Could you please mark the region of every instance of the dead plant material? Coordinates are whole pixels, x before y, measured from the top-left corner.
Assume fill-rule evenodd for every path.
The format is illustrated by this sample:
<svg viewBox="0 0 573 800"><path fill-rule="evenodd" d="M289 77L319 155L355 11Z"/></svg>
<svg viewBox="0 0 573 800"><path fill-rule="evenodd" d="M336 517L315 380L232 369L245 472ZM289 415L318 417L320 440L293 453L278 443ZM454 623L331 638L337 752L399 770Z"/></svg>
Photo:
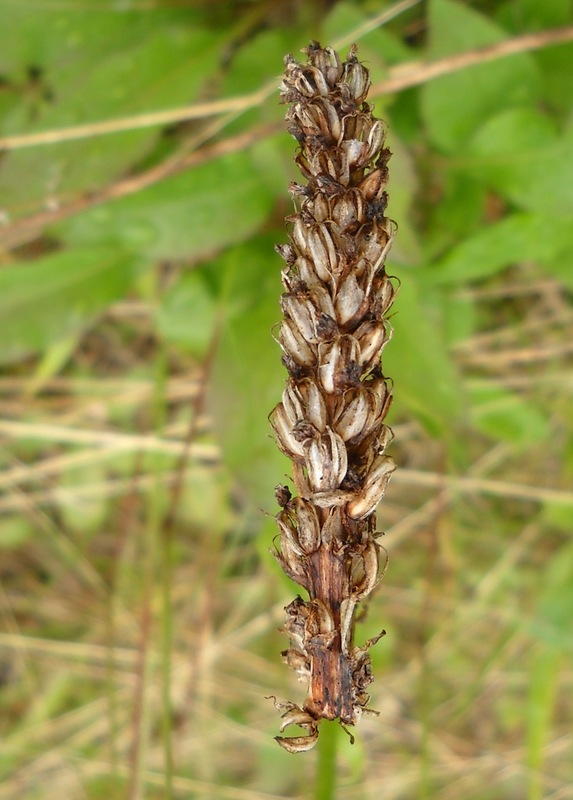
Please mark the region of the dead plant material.
<svg viewBox="0 0 573 800"><path fill-rule="evenodd" d="M279 448L292 460L295 497L287 487L278 486L280 547L275 554L285 573L308 593L308 601L298 597L286 607L287 620L283 628L291 643L282 656L310 687L302 707L290 702L276 704L283 712L280 733L293 723L303 728L305 735L275 738L289 752L304 752L316 744L320 719L339 720L344 725L355 725L370 701L366 689L373 679L368 649L382 634L358 647L352 642L356 609L378 584L382 549L377 541L375 511L396 465L384 452L393 435L384 422L391 403L391 388L382 370L381 353L392 332L386 321L396 290L383 265L395 232L395 224L385 216L389 150L384 147L384 124L373 116L366 99L370 84L368 70L358 61L354 45L344 63L333 49L312 42L305 50L309 62L304 66L288 55L280 96L290 107L285 119L300 148L295 160L308 183L289 187L298 211L290 217L290 243L276 248L285 261L281 307L284 315L278 336L289 375L282 399L270 415Z"/></svg>

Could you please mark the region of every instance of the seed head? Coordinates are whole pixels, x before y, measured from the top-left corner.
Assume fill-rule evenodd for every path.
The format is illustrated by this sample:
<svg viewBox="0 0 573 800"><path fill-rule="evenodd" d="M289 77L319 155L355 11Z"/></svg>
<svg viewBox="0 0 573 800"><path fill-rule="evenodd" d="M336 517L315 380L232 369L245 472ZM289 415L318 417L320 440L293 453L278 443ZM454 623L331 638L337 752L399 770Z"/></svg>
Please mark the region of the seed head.
<svg viewBox="0 0 573 800"><path fill-rule="evenodd" d="M389 150L384 145L385 130L382 121L374 117L366 99L370 83L368 71L359 61L354 45L344 63L334 49L312 42L306 50L306 65L287 55L280 99L289 106L285 120L299 147L295 159L306 183L289 187L297 212L288 217L291 242L276 248L283 259L281 308L283 313L278 339L289 375L282 399L269 417L280 449L292 461L295 496L284 486L277 487L280 550L275 554L285 573L308 592L308 600L299 597L286 607L287 620L282 630L291 638L284 659L309 685L302 708L290 702L277 705L284 710L280 733L293 723L303 727L307 735L276 738L288 752L303 752L315 746L320 719L338 719L345 725L355 725L369 701L366 687L373 679L367 650L379 637L358 648L353 643L356 606L372 592L380 579L380 548L375 530L375 511L396 465L384 450L392 435L384 420L391 404L391 389L382 369L381 354L392 333L386 319L396 290L383 264L394 235L394 223L386 217Z"/></svg>

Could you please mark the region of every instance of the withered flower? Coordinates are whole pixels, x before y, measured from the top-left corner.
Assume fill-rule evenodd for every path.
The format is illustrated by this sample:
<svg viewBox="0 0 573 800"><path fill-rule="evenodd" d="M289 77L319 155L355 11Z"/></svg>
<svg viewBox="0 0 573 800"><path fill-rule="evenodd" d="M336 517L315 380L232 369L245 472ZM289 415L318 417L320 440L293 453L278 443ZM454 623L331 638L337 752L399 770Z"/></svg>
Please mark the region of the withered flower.
<svg viewBox="0 0 573 800"><path fill-rule="evenodd" d="M394 224L385 215L389 152L384 146L384 127L365 100L370 84L368 71L358 60L353 46L345 63L334 50L313 42L305 50L309 63L302 65L288 55L280 98L290 106L285 119L300 148L295 160L308 183L289 187L299 211L290 217L290 243L276 248L285 262L281 305L284 316L278 336L289 375L282 399L270 416L279 448L291 459L296 497L285 486L278 486L280 549L275 554L285 573L308 593L308 600L298 597L286 607L287 619L283 629L291 640L284 659L309 685L302 708L290 702L276 704L283 710L280 733L293 723L302 727L306 735L275 738L288 752L303 752L316 744L320 719L339 719L343 725L356 725L370 698L365 689L373 679L367 650L379 637L359 647L352 642L356 607L373 591L380 577L380 547L377 541L375 511L396 465L384 452L392 433L384 423L391 401L391 390L382 370L381 352L391 333L386 319L396 291L383 266L394 234Z"/></svg>

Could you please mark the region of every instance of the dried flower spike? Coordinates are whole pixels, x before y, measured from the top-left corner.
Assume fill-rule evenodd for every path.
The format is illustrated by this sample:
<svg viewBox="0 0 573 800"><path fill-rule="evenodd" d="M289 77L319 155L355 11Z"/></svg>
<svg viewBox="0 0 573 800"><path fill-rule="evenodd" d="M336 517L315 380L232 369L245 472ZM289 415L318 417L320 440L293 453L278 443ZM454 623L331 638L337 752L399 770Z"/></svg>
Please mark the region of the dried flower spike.
<svg viewBox="0 0 573 800"><path fill-rule="evenodd" d="M304 752L316 744L320 719L339 720L347 726L357 723L370 698L365 689L373 679L367 651L375 639L358 648L352 641L356 606L372 592L380 577L380 551L375 530L375 510L396 465L383 452L392 435L383 422L391 403L391 392L381 367L381 351L391 334L386 319L395 291L383 264L394 234L394 224L385 216L388 150L384 148L384 128L365 101L370 82L367 69L357 60L355 46L344 63L335 51L313 42L305 50L309 62L303 66L288 55L280 98L290 105L286 118L300 148L295 160L308 183L290 187L299 211L287 219L291 224L290 243L276 248L286 263L283 270L282 321L278 338L289 375L282 399L270 416L279 448L292 460L296 497L285 486L278 486L280 549L275 554L285 573L308 593L308 601L298 597L286 607L287 619L283 629L291 640L284 659L309 685L302 708L290 702L277 705L284 710L280 732L293 723L302 727L307 735L275 738L289 752Z"/></svg>

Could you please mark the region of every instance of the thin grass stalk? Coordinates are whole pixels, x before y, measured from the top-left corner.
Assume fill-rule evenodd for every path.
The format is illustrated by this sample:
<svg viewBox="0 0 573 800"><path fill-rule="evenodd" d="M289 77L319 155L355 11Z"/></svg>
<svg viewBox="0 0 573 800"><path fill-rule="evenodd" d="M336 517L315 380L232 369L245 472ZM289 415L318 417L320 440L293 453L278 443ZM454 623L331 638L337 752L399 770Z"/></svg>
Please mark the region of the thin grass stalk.
<svg viewBox="0 0 573 800"><path fill-rule="evenodd" d="M173 788L174 766L173 741L173 708L171 700L172 666L173 632L173 605L172 596L173 574L173 544L170 531L167 536L163 536L161 542L162 549L161 624L162 637L161 646L162 653L161 658L162 730L162 738L164 762L164 781L165 800L173 800L174 795Z"/></svg>
<svg viewBox="0 0 573 800"><path fill-rule="evenodd" d="M280 548L274 552L285 573L304 589L309 599L298 596L286 607L287 619L283 629L291 643L282 656L309 686L304 703L276 702L282 713L281 733L292 724L302 727L305 735L277 736L278 743L292 754L311 749L317 743L320 720L339 720L344 725L355 725L370 701L366 689L373 679L368 649L384 632L361 646L354 645L354 622L358 605L371 594L379 580L384 556L377 539L375 511L396 465L384 452L393 435L384 422L391 403L391 388L382 370L381 353L392 332L386 320L396 290L383 265L394 234L394 224L385 216L388 150L384 146L384 124L373 116L366 97L370 84L368 71L357 59L355 46L344 63L335 51L312 42L306 50L308 61L304 66L288 55L280 96L289 107L286 119L300 149L295 159L307 183L290 185L297 212L290 216L290 243L276 248L285 261L281 302L283 317L278 338L289 375L282 399L270 415L279 448L291 459L295 494L286 486L277 487Z"/></svg>

